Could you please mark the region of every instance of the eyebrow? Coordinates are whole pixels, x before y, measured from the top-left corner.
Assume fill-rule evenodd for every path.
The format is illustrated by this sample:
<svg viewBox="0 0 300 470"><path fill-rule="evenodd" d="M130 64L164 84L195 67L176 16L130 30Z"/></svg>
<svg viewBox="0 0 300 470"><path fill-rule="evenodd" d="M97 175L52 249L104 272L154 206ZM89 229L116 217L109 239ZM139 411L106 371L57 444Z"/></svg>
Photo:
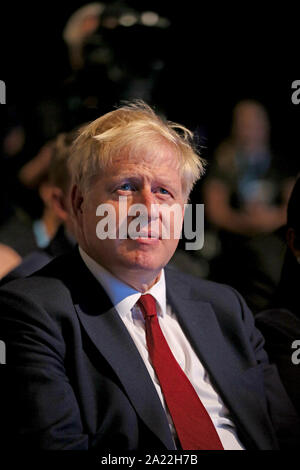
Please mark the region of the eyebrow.
<svg viewBox="0 0 300 470"><path fill-rule="evenodd" d="M111 186L112 186L119 182L124 180L137 183L142 179L143 180L145 179L144 175L139 174L141 173L134 174L134 170L129 172L119 173L119 174L112 177L112 179ZM157 178L154 183L164 187L165 186L170 189L173 193L177 195L179 191L177 190L173 184L171 179L166 178L162 177L157 177Z"/></svg>

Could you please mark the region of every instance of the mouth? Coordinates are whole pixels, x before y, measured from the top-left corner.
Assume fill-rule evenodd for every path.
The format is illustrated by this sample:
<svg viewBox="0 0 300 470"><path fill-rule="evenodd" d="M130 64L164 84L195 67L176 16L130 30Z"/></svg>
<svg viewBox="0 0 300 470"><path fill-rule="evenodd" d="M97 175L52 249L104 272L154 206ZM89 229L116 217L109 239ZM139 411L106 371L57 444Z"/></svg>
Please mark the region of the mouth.
<svg viewBox="0 0 300 470"><path fill-rule="evenodd" d="M135 241L141 244L143 244L154 245L159 243L160 239L159 235L155 233L147 234L149 233L142 233L137 236L138 237L131 238Z"/></svg>

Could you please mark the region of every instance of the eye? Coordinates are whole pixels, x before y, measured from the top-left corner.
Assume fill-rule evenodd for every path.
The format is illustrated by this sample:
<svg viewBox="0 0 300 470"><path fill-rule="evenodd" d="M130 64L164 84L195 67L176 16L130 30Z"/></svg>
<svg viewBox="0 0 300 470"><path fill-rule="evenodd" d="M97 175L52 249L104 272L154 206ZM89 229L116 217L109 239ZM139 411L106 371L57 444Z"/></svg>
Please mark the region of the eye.
<svg viewBox="0 0 300 470"><path fill-rule="evenodd" d="M157 191L161 194L166 195L170 195L170 192L166 189L162 187L159 187Z"/></svg>
<svg viewBox="0 0 300 470"><path fill-rule="evenodd" d="M128 182L122 184L116 189L120 190L127 191L133 191L135 189L133 184Z"/></svg>

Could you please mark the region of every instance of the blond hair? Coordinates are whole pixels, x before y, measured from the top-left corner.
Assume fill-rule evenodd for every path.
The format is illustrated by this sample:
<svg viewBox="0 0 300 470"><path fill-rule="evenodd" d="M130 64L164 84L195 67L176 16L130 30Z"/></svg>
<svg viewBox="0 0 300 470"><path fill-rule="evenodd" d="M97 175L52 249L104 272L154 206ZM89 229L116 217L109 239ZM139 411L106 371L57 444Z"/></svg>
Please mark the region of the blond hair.
<svg viewBox="0 0 300 470"><path fill-rule="evenodd" d="M81 129L78 136L74 141L69 163L73 178L73 182L83 190L87 190L91 183L91 179L110 164L114 158L119 157L127 150L129 155L137 154L140 149L151 148L157 143L159 148L162 144L167 144L173 147L178 157L178 166L181 172L183 193L188 197L193 186L204 172L205 161L199 156L192 143L193 133L183 126L166 120L157 115L152 108L140 100L126 104L113 111L102 116Z"/></svg>

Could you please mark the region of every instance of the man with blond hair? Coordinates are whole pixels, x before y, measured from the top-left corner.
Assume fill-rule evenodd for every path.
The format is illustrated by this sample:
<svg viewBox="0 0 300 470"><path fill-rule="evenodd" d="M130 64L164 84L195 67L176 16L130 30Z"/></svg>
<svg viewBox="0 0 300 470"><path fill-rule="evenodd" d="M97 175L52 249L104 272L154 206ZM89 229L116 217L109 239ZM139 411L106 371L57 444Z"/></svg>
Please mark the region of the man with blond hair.
<svg viewBox="0 0 300 470"><path fill-rule="evenodd" d="M182 224L184 211L191 189L203 172L203 162L191 145L192 134L184 127L162 119L143 102L135 102L121 107L83 127L74 143L69 162L72 175L72 219L78 245L72 254L58 258L27 279L15 281L2 288L0 296L0 337L7 347L7 363L2 371L5 375L2 399L6 442L23 449L54 449L111 451L142 450L213 450L290 448L299 435L299 423L274 367L270 365L263 349L263 338L255 328L253 318L240 295L231 288L189 276L167 266L178 244L177 229ZM175 205L181 214L174 213L168 231L164 230L165 215Z"/></svg>

